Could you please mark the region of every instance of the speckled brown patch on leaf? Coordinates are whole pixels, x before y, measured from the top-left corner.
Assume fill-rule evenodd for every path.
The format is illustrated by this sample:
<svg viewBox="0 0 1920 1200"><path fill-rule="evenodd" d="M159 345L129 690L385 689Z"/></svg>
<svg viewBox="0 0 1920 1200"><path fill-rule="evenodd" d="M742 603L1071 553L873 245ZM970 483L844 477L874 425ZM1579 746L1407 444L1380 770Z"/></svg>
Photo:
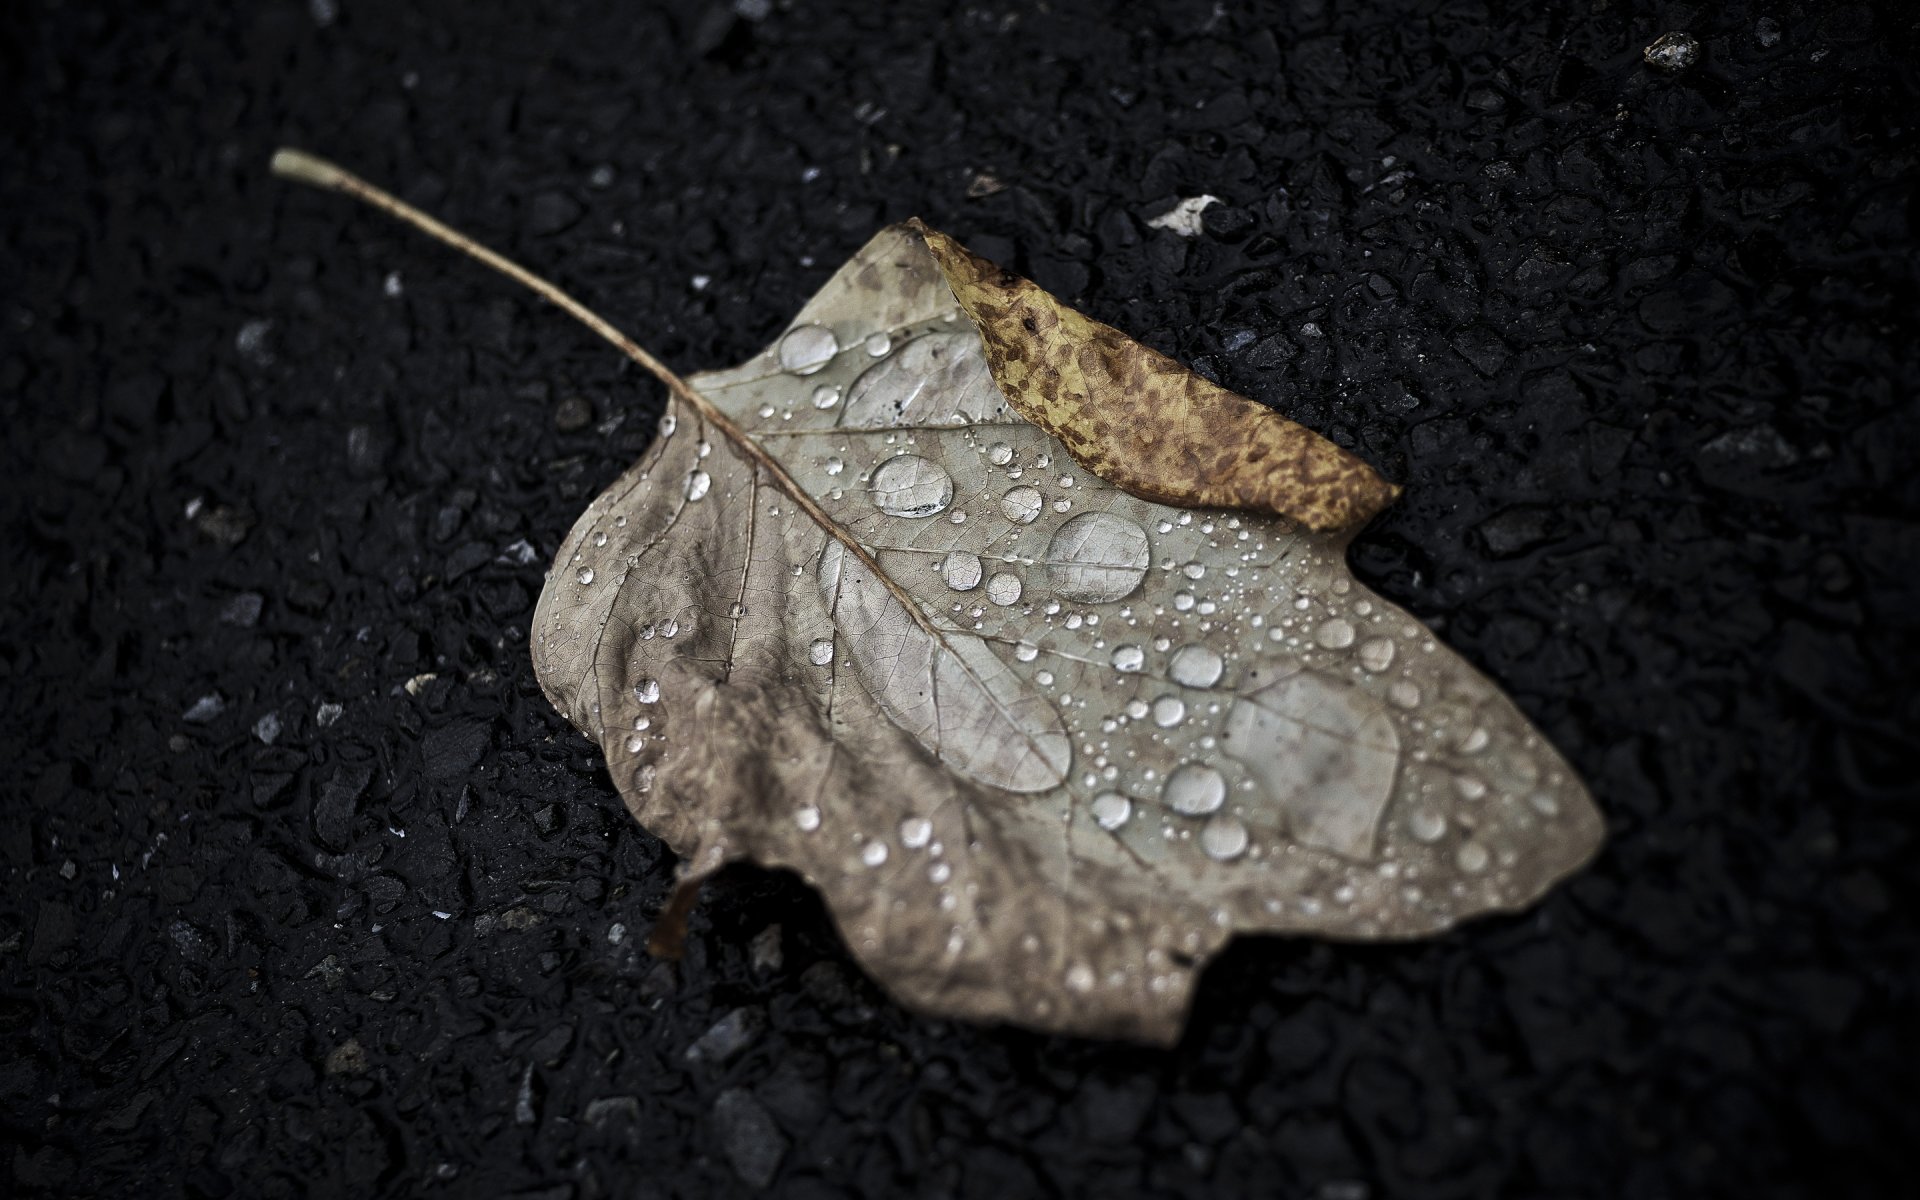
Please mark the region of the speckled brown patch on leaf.
<svg viewBox="0 0 1920 1200"><path fill-rule="evenodd" d="M1199 376L1179 363L1066 305L1033 283L972 253L951 238L915 220L908 224L924 239L955 296L983 338L992 374L1015 411L1058 438L1076 461L1106 481L1138 497L1176 506L1234 508L1278 513L1317 531L1361 525L1392 501L1400 491L1360 459L1310 430Z"/></svg>

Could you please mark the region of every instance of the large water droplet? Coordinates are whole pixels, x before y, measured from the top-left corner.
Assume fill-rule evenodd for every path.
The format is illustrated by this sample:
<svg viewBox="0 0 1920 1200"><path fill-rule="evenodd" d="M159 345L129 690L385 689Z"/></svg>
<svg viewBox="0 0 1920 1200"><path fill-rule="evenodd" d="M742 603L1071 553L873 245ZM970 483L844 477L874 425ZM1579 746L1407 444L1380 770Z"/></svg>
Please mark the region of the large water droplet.
<svg viewBox="0 0 1920 1200"><path fill-rule="evenodd" d="M1355 629L1351 622L1341 617L1331 617L1324 621L1316 628L1314 636L1319 645L1328 649L1341 649L1352 645L1356 635Z"/></svg>
<svg viewBox="0 0 1920 1200"><path fill-rule="evenodd" d="M923 817L911 816L902 820L899 831L901 843L906 849L919 849L925 847L931 839L933 827L931 821Z"/></svg>
<svg viewBox="0 0 1920 1200"><path fill-rule="evenodd" d="M966 333L933 333L914 338L861 374L848 390L839 424L847 428L865 428L976 423L992 420L1006 401L993 381L979 337L970 330Z"/></svg>
<svg viewBox="0 0 1920 1200"><path fill-rule="evenodd" d="M1138 587L1150 564L1147 533L1135 522L1109 513L1084 513L1063 523L1050 540L1046 553L1050 585L1063 599L1085 603L1110 603L1127 597ZM1008 501L1018 491L1031 492L1036 513L1040 497L1033 488L1017 488L1007 494Z"/></svg>
<svg viewBox="0 0 1920 1200"><path fill-rule="evenodd" d="M833 660L835 652L835 646L832 638L814 638L809 647L809 659L814 665L823 666L830 664Z"/></svg>
<svg viewBox="0 0 1920 1200"><path fill-rule="evenodd" d="M1132 801L1125 795L1115 792L1103 792L1093 798L1090 807L1095 820L1102 828L1110 831L1118 829L1129 820L1132 812Z"/></svg>
<svg viewBox="0 0 1920 1200"><path fill-rule="evenodd" d="M1193 816L1210 814L1218 810L1224 803L1226 792L1225 780L1218 770L1201 763L1186 762L1174 769L1167 779L1162 792L1162 804L1178 813Z"/></svg>
<svg viewBox="0 0 1920 1200"><path fill-rule="evenodd" d="M1005 442L995 442L988 448L987 457L990 463L997 466L1004 466L1011 462L1013 455L1013 449Z"/></svg>
<svg viewBox="0 0 1920 1200"><path fill-rule="evenodd" d="M705 470L695 469L686 476L684 495L688 502L698 502L709 493L712 481L710 476Z"/></svg>
<svg viewBox="0 0 1920 1200"><path fill-rule="evenodd" d="M1368 671L1379 672L1388 668L1394 660L1396 649L1395 644L1390 638L1378 637L1363 642L1356 654L1361 664Z"/></svg>
<svg viewBox="0 0 1920 1200"><path fill-rule="evenodd" d="M1009 572L1002 571L995 574L988 582L986 591L988 599L996 605L1005 606L1018 602L1022 593L1022 585L1019 577Z"/></svg>
<svg viewBox="0 0 1920 1200"><path fill-rule="evenodd" d="M660 687L657 680L649 678L640 681L633 689L636 700L643 704L652 704L658 702L661 694Z"/></svg>
<svg viewBox="0 0 1920 1200"><path fill-rule="evenodd" d="M1018 524L1027 524L1036 519L1042 508L1042 498L1037 489L1027 485L1021 485L1010 489L1002 496L1001 509L1006 518Z"/></svg>
<svg viewBox="0 0 1920 1200"><path fill-rule="evenodd" d="M1144 667L1145 653L1141 646L1128 644L1116 647L1111 656L1112 665L1118 670L1124 672L1138 672Z"/></svg>
<svg viewBox="0 0 1920 1200"><path fill-rule="evenodd" d="M1249 831L1241 820L1229 814L1221 814L1210 819L1202 829L1200 839L1203 850L1209 857L1222 862L1230 861L1239 857L1246 852L1249 842Z"/></svg>
<svg viewBox="0 0 1920 1200"><path fill-rule="evenodd" d="M803 324L793 328L780 340L778 351L779 362L784 370L800 375L815 374L829 363L838 350L837 340L831 330L817 324Z"/></svg>
<svg viewBox="0 0 1920 1200"><path fill-rule="evenodd" d="M1222 656L1211 648L1200 644L1189 644L1175 651L1169 665L1169 672L1172 679L1183 686L1195 688L1210 688L1221 678L1224 667Z"/></svg>
<svg viewBox="0 0 1920 1200"><path fill-rule="evenodd" d="M1445 818L1434 810L1426 808L1416 808L1408 813L1405 823L1408 833L1416 840L1423 843L1434 843L1444 836L1447 826Z"/></svg>
<svg viewBox="0 0 1920 1200"><path fill-rule="evenodd" d="M978 555L965 550L955 550L948 553L942 560L939 566L940 573L947 586L956 591L968 591L978 586L983 578L982 561Z"/></svg>
<svg viewBox="0 0 1920 1200"><path fill-rule="evenodd" d="M884 461L875 471L869 485L869 495L876 507L888 515L910 518L925 518L945 510L951 503L954 487L952 478L945 469L930 460L914 455L901 455Z"/></svg>
<svg viewBox="0 0 1920 1200"><path fill-rule="evenodd" d="M1151 711L1154 723L1162 728L1171 728L1180 724L1186 717L1186 705L1180 697L1169 695L1164 695L1154 700Z"/></svg>

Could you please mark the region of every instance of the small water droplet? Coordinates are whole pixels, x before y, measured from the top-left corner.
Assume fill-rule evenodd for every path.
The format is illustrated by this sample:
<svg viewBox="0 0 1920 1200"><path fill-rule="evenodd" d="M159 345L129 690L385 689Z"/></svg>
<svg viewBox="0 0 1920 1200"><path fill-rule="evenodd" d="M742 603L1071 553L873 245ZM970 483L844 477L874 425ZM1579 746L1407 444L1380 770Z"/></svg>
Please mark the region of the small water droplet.
<svg viewBox="0 0 1920 1200"><path fill-rule="evenodd" d="M590 568L582 568L577 575L578 582L582 585L588 585L592 583L595 577L594 571Z"/></svg>
<svg viewBox="0 0 1920 1200"><path fill-rule="evenodd" d="M828 476L832 477L840 475L844 470L845 463L838 456L830 456L825 462L825 471Z"/></svg>
<svg viewBox="0 0 1920 1200"><path fill-rule="evenodd" d="M1399 708L1412 709L1420 703L1421 695L1419 688L1411 682L1402 680L1396 682L1389 687L1387 694L1388 700Z"/></svg>
<svg viewBox="0 0 1920 1200"><path fill-rule="evenodd" d="M646 738L637 733L629 736L625 743L628 753L638 753L644 748Z"/></svg>
<svg viewBox="0 0 1920 1200"><path fill-rule="evenodd" d="M809 805L801 808L795 813L795 820L798 827L804 832L811 832L817 830L821 823L821 811L816 807Z"/></svg>
<svg viewBox="0 0 1920 1200"><path fill-rule="evenodd" d="M1183 686L1199 689L1210 688L1220 679L1224 668L1222 656L1211 648L1200 644L1189 644L1174 652L1169 665L1169 672L1172 679Z"/></svg>
<svg viewBox="0 0 1920 1200"><path fill-rule="evenodd" d="M1249 832L1244 822L1229 814L1221 814L1210 819L1202 830L1200 839L1203 850L1208 856L1218 861L1225 862L1238 858L1246 852L1249 842Z"/></svg>
<svg viewBox="0 0 1920 1200"><path fill-rule="evenodd" d="M1487 730L1483 727L1475 726L1460 739L1457 748L1460 753L1466 755L1477 755L1486 749L1491 739Z"/></svg>
<svg viewBox="0 0 1920 1200"><path fill-rule="evenodd" d="M1010 489L1002 496L1001 509L1006 518L1018 524L1027 524L1036 519L1042 508L1042 498L1037 489L1027 485L1021 485Z"/></svg>
<svg viewBox="0 0 1920 1200"><path fill-rule="evenodd" d="M945 883L951 878L952 872L951 864L943 861L932 863L928 870L928 877L930 881L937 885Z"/></svg>
<svg viewBox="0 0 1920 1200"><path fill-rule="evenodd" d="M1104 829L1110 831L1117 830L1129 820L1132 812L1132 801L1125 795L1115 792L1104 792L1094 796L1090 806L1095 821Z"/></svg>
<svg viewBox="0 0 1920 1200"><path fill-rule="evenodd" d="M979 585L983 576L983 566L979 556L969 551L955 550L950 552L941 560L939 571L945 583L950 589L963 592L971 590Z"/></svg>
<svg viewBox="0 0 1920 1200"><path fill-rule="evenodd" d="M1052 686L1055 681L1055 677L1051 671L1043 669L1036 673L1035 680L1040 686L1047 687Z"/></svg>
<svg viewBox="0 0 1920 1200"><path fill-rule="evenodd" d="M1038 655L1039 649L1036 645L1023 641L1016 644L1014 654L1017 660L1023 662L1032 662Z"/></svg>
<svg viewBox="0 0 1920 1200"><path fill-rule="evenodd" d="M986 592L988 599L996 605L1005 606L1011 605L1019 601L1023 590L1020 577L1005 571L994 574L988 582Z"/></svg>
<svg viewBox="0 0 1920 1200"><path fill-rule="evenodd" d="M1182 573L1186 578L1197 581L1205 576L1206 570L1205 565L1199 562L1189 562L1181 568Z"/></svg>
<svg viewBox="0 0 1920 1200"><path fill-rule="evenodd" d="M917 816L910 816L902 820L899 830L901 844L908 849L922 849L931 841L933 827L931 821L926 818Z"/></svg>
<svg viewBox="0 0 1920 1200"><path fill-rule="evenodd" d="M887 861L889 854L887 844L877 839L868 842L862 850L861 859L869 867L879 867Z"/></svg>
<svg viewBox="0 0 1920 1200"><path fill-rule="evenodd" d="M1178 611L1184 612L1192 610L1197 602L1194 596L1191 592L1183 590L1176 593L1173 599L1174 608Z"/></svg>
<svg viewBox="0 0 1920 1200"><path fill-rule="evenodd" d="M1454 789L1464 799L1471 801L1482 799L1488 791L1487 785L1481 780L1471 775L1459 775L1454 777Z"/></svg>
<svg viewBox="0 0 1920 1200"><path fill-rule="evenodd" d="M823 666L830 664L834 659L835 647L832 638L814 638L809 647L809 659L814 665Z"/></svg>
<svg viewBox="0 0 1920 1200"><path fill-rule="evenodd" d="M695 469L688 474L685 483L685 498L690 502L698 502L709 493L712 481L710 476L705 470Z"/></svg>
<svg viewBox="0 0 1920 1200"><path fill-rule="evenodd" d="M1394 660L1396 650L1395 643L1389 638L1379 637L1363 642L1359 649L1357 656L1362 666L1368 671L1379 672L1388 668Z"/></svg>
<svg viewBox="0 0 1920 1200"><path fill-rule="evenodd" d="M944 468L932 461L916 455L905 454L887 460L875 470L869 486L869 496L875 506L888 515L909 518L922 518L935 515L947 509L952 501L954 486L952 478Z"/></svg>
<svg viewBox="0 0 1920 1200"><path fill-rule="evenodd" d="M1171 728L1180 724L1186 717L1186 705L1180 697L1169 695L1163 695L1154 701L1152 707L1152 716L1155 724L1162 728Z"/></svg>
<svg viewBox="0 0 1920 1200"><path fill-rule="evenodd" d="M887 331L881 330L869 335L865 340L864 345L867 352L870 356L877 358L886 356L892 350L892 340L890 335Z"/></svg>
<svg viewBox="0 0 1920 1200"><path fill-rule="evenodd" d="M1066 972L1065 983L1068 989L1075 992L1084 993L1090 991L1096 983L1095 972L1085 963L1076 963Z"/></svg>
<svg viewBox="0 0 1920 1200"><path fill-rule="evenodd" d="M1135 720L1145 719L1151 710L1147 702L1137 698L1128 701L1125 707L1125 711L1128 716Z"/></svg>
<svg viewBox="0 0 1920 1200"><path fill-rule="evenodd" d="M1226 793L1225 780L1218 770L1201 763L1187 762L1177 767L1169 774L1162 791L1162 803L1171 810L1184 815L1194 816L1212 814L1223 805Z"/></svg>
<svg viewBox="0 0 1920 1200"><path fill-rule="evenodd" d="M661 694L660 687L656 679L647 678L637 683L633 689L636 700L643 704L652 704L658 702Z"/></svg>
<svg viewBox="0 0 1920 1200"><path fill-rule="evenodd" d="M839 349L834 333L823 326L811 323L793 327L780 341L778 355L781 367L792 374L805 375L816 373L828 364Z"/></svg>
<svg viewBox="0 0 1920 1200"><path fill-rule="evenodd" d="M659 436L663 438L671 437L677 429L677 416L672 412L667 412L661 418L658 424Z"/></svg>
<svg viewBox="0 0 1920 1200"><path fill-rule="evenodd" d="M1323 647L1329 649L1342 649L1352 645L1356 635L1355 627L1343 617L1331 617L1321 623L1315 630L1315 640Z"/></svg>
<svg viewBox="0 0 1920 1200"><path fill-rule="evenodd" d="M1121 672L1138 672L1144 667L1145 652L1140 646L1128 644L1116 647L1111 656L1112 665Z"/></svg>
<svg viewBox="0 0 1920 1200"><path fill-rule="evenodd" d="M1528 802L1542 816L1550 818L1557 816L1560 811L1560 804L1558 798L1550 792L1538 791L1529 795Z"/></svg>
<svg viewBox="0 0 1920 1200"><path fill-rule="evenodd" d="M1469 841L1464 843L1458 848L1455 858L1456 864L1461 870L1470 874L1478 874L1488 867L1491 857L1486 847L1478 842Z"/></svg>
<svg viewBox="0 0 1920 1200"><path fill-rule="evenodd" d="M839 387L831 384L822 384L813 389L811 396L811 402L813 407L820 410L830 409L837 405L841 396L841 391Z"/></svg>
<svg viewBox="0 0 1920 1200"><path fill-rule="evenodd" d="M1013 455L1013 449L1005 442L995 442L988 448L987 455L989 462L997 466L1004 466L1011 462Z"/></svg>
<svg viewBox="0 0 1920 1200"><path fill-rule="evenodd" d="M1423 843L1434 843L1444 836L1447 826L1445 818L1435 811L1425 808L1416 808L1409 812L1406 819L1406 827L1409 834L1416 840Z"/></svg>

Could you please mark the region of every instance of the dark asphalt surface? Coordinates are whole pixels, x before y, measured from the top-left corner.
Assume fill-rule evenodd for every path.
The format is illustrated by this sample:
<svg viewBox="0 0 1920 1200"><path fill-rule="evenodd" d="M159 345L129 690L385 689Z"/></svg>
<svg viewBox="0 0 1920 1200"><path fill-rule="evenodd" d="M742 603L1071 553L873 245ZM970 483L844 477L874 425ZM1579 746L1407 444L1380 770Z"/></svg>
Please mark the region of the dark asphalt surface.
<svg viewBox="0 0 1920 1200"><path fill-rule="evenodd" d="M0 33L0 404L5 404L0 585L0 1114L0 1189L13 1195L697 1197L766 1188L779 1196L1673 1197L1894 1194L1920 1132L1914 855L1920 554L1914 10L1902 4L1375 1L1137 6L809 2L511 6L276 0L247 6L23 4ZM1534 911L1401 948L1246 941L1210 969L1184 1045L1161 1053L923 1020L894 1007L856 972L815 899L793 879L739 869L708 890L677 969L642 949L673 860L625 816L593 750L539 696L525 635L546 562L576 514L648 441L662 394L556 314L360 208L268 178L265 160L284 141L335 157L558 278L682 369L731 364L758 349L838 263L884 223L918 214L1144 340L1360 451L1408 492L1354 547L1356 569L1504 685L1587 777L1612 829L1601 859ZM1192 240L1145 227L1174 200L1220 195ZM1641 51L1672 29L1698 40L1693 65L1662 72Z"/></svg>

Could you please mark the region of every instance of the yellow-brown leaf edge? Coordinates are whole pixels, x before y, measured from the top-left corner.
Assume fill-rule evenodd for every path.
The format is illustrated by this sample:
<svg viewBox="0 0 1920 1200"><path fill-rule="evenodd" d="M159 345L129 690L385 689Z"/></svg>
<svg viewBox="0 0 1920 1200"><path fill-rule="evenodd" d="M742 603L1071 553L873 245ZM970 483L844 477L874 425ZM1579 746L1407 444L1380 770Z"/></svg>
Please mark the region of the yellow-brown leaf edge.
<svg viewBox="0 0 1920 1200"><path fill-rule="evenodd" d="M1206 380L1185 366L1063 303L1038 285L979 256L915 218L906 224L922 238L958 301L981 335L992 374L1010 404L1022 417L1058 438L1077 462L1112 485L1143 499L1176 506L1227 508L1274 512L1318 532L1360 526L1394 500L1401 489L1381 478L1367 463L1325 438L1257 403Z"/></svg>

